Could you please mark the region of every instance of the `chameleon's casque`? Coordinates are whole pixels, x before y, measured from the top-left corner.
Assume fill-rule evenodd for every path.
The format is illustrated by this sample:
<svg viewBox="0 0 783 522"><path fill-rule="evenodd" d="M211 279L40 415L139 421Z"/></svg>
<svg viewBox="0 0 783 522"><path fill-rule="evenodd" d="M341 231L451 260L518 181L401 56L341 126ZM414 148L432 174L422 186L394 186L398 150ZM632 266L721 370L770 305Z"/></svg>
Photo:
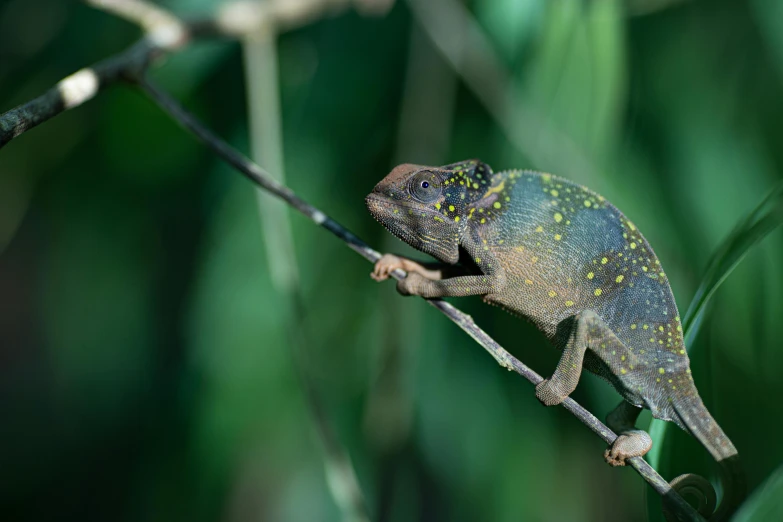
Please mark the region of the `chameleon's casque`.
<svg viewBox="0 0 783 522"><path fill-rule="evenodd" d="M514 170L495 173L486 164L473 160L441 167L399 165L365 199L371 213L384 227L407 243L451 266L459 262L462 273L445 279L445 270L428 270L414 262L387 255L376 266L375 279L385 279L393 268L404 268L409 276L397 284L401 293L433 297L484 295L484 300L530 320L564 353L553 376L537 387L537 397L547 405L558 404L575 389L582 366L608 380L627 402L610 415L610 426L623 433L607 454L608 462L621 466L627 458L644 454L652 444L647 434L632 427L642 406L649 409L656 418L672 421L696 437L722 466L727 490L713 521L729 516L745 493L736 455L737 451L704 406L693 383L683 339L681 321L665 271L645 238L631 221L600 195L562 178L536 172Z"/></svg>

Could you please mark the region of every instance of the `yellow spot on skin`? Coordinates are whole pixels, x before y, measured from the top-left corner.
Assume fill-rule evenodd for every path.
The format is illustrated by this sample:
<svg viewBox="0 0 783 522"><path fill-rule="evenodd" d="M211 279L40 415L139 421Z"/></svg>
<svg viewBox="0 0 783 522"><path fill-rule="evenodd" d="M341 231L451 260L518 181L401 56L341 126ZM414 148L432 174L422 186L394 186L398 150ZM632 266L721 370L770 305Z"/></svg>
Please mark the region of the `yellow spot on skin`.
<svg viewBox="0 0 783 522"><path fill-rule="evenodd" d="M559 223L560 222L562 221L563 217L561 213L558 212L554 214L554 220Z"/></svg>
<svg viewBox="0 0 783 522"><path fill-rule="evenodd" d="M440 203L436 203L435 206L435 208L439 210L441 209L441 205Z"/></svg>
<svg viewBox="0 0 783 522"><path fill-rule="evenodd" d="M559 234L555 234L554 238L558 241L562 239L562 236Z"/></svg>
<svg viewBox="0 0 783 522"><path fill-rule="evenodd" d="M504 181L500 181L502 182L496 186L489 189L482 197L485 198L494 193L499 193L503 191L505 187L505 179Z"/></svg>
<svg viewBox="0 0 783 522"><path fill-rule="evenodd" d="M553 197L558 197L559 193L558 191L553 189L550 192Z"/></svg>
<svg viewBox="0 0 783 522"><path fill-rule="evenodd" d="M438 216L434 216L434 220L438 222L444 222L444 220Z"/></svg>
<svg viewBox="0 0 783 522"><path fill-rule="evenodd" d="M594 278L594 274L593 272L589 272L587 275L588 280L589 279L593 279Z"/></svg>
<svg viewBox="0 0 783 522"><path fill-rule="evenodd" d="M645 273L646 272L648 271L648 267L647 266L643 266L642 269Z"/></svg>
<svg viewBox="0 0 783 522"><path fill-rule="evenodd" d="M587 207L591 207L592 204L590 200L585 199L584 204Z"/></svg>
<svg viewBox="0 0 783 522"><path fill-rule="evenodd" d="M623 281L624 277L623 275L618 275L616 279L615 278L616 283L621 283Z"/></svg>
<svg viewBox="0 0 783 522"><path fill-rule="evenodd" d="M636 229L636 228L632 222L628 221L627 224L629 228L633 231L637 230Z"/></svg>
<svg viewBox="0 0 783 522"><path fill-rule="evenodd" d="M538 261L538 257L534 256L531 259L531 263L536 263Z"/></svg>
<svg viewBox="0 0 783 522"><path fill-rule="evenodd" d="M680 332L682 331L682 328L679 324L677 327L677 331Z"/></svg>
<svg viewBox="0 0 783 522"><path fill-rule="evenodd" d="M662 332L664 331L664 327L663 326L659 326L658 330Z"/></svg>
<svg viewBox="0 0 783 522"><path fill-rule="evenodd" d="M497 209L501 208L501 203L496 201L493 205L493 207Z"/></svg>
<svg viewBox="0 0 783 522"><path fill-rule="evenodd" d="M621 357L621 361L625 361L626 360L626 356L624 355L622 356Z"/></svg>
<svg viewBox="0 0 783 522"><path fill-rule="evenodd" d="M570 306L569 307L574 305L574 302L570 300L568 300L565 302L566 306Z"/></svg>
<svg viewBox="0 0 783 522"><path fill-rule="evenodd" d="M548 293L549 297L556 297L556 292L550 290Z"/></svg>
<svg viewBox="0 0 783 522"><path fill-rule="evenodd" d="M527 285L532 285L533 283L533 281L529 279L526 279L525 282Z"/></svg>
<svg viewBox="0 0 783 522"><path fill-rule="evenodd" d="M649 342L653 343L655 342L654 338L651 338L650 337Z"/></svg>
<svg viewBox="0 0 783 522"><path fill-rule="evenodd" d="M684 355L686 353L684 349L682 349L678 352L682 355Z"/></svg>
<svg viewBox="0 0 783 522"><path fill-rule="evenodd" d="M635 242L631 242L630 244L630 248L633 249L635 249L637 245Z"/></svg>
<svg viewBox="0 0 783 522"><path fill-rule="evenodd" d="M637 328L637 326L634 322L634 324L631 324L630 328L632 329L632 330Z"/></svg>
<svg viewBox="0 0 783 522"><path fill-rule="evenodd" d="M594 295L596 296L600 296L602 294L602 290L599 288L598 288L594 291Z"/></svg>
<svg viewBox="0 0 783 522"><path fill-rule="evenodd" d="M479 187L480 186L476 183L473 184L473 189L478 189Z"/></svg>
<svg viewBox="0 0 783 522"><path fill-rule="evenodd" d="M626 374L626 372L627 372L625 368L621 368L621 372L622 374Z"/></svg>
<svg viewBox="0 0 783 522"><path fill-rule="evenodd" d="M606 264L608 261L609 260L605 257L604 256L601 260L601 264Z"/></svg>
<svg viewBox="0 0 783 522"><path fill-rule="evenodd" d="M664 374L665 373L665 369L661 367L660 369L659 367L659 372L660 374Z"/></svg>
<svg viewBox="0 0 783 522"><path fill-rule="evenodd" d="M543 232L543 227L539 225L535 230L537 232Z"/></svg>
<svg viewBox="0 0 783 522"><path fill-rule="evenodd" d="M450 212L454 212L455 211L455 207L453 205L449 205L448 209L449 209Z"/></svg>
<svg viewBox="0 0 783 522"><path fill-rule="evenodd" d="M475 262L477 263L481 263L481 258L475 258Z"/></svg>
<svg viewBox="0 0 783 522"><path fill-rule="evenodd" d="M480 221L481 224L484 224L486 221L485 217L484 219L483 217Z"/></svg>
<svg viewBox="0 0 783 522"><path fill-rule="evenodd" d="M643 327L644 330L646 330L650 327L646 324L644 324Z"/></svg>
<svg viewBox="0 0 783 522"><path fill-rule="evenodd" d="M454 222L458 222L460 221L460 217L459 216L455 216L454 218Z"/></svg>

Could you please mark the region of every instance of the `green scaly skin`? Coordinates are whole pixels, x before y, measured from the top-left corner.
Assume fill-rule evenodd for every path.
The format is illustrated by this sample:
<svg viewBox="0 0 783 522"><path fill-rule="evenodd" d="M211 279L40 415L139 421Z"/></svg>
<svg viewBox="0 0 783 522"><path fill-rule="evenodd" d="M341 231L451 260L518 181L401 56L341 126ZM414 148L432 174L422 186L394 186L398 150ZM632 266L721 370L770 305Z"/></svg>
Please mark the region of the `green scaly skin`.
<svg viewBox="0 0 783 522"><path fill-rule="evenodd" d="M514 170L495 173L486 164L473 160L440 167L404 164L397 167L365 198L370 212L388 230L413 247L445 263L429 269L413 261L386 254L377 264L372 277L383 281L396 267L408 271L408 277L398 282L399 293L433 298L476 295L534 323L563 354L554 374L535 388L537 397L546 405L559 404L575 389L583 366L610 382L625 400L608 416L608 424L621 434L604 456L611 465L623 465L627 458L646 454L653 441L644 431L633 428L641 408L648 408L656 418L671 421L697 438L721 466L725 495L716 512L713 490L705 480L693 475L678 477L671 485L680 491L696 487L704 497L700 511L711 520L726 520L744 498L744 482L735 447L708 412L695 389L683 340L681 321L666 274L648 242L632 222L600 195L562 178L536 172Z"/></svg>

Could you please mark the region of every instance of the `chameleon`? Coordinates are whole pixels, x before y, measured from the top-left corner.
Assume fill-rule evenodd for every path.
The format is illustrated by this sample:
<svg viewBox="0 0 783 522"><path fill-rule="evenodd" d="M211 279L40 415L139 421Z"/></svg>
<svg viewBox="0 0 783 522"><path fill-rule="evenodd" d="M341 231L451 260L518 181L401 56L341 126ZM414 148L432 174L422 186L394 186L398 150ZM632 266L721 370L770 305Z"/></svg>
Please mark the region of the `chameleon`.
<svg viewBox="0 0 783 522"><path fill-rule="evenodd" d="M644 455L653 446L650 435L634 427L642 408L648 408L654 417L672 422L696 438L719 464L724 494L719 506L715 510L715 494L709 482L697 475L685 474L670 482L675 491L701 492L699 512L710 520L727 520L745 496L745 481L736 448L708 411L696 390L683 337L683 327L666 273L645 237L625 215L599 194L564 178L528 170L493 171L489 165L476 159L439 167L405 164L396 167L365 197L369 213L390 232L419 251L435 257L440 263L424 264L388 253L379 259L371 275L377 282L387 279L395 269L404 269L408 276L396 282L399 294L436 298L481 295L485 301L532 322L562 354L553 374L536 386L536 397L546 406L558 405L576 389L583 367L609 382L624 399L607 417L607 424L620 435L603 455L608 464L621 467L630 458Z"/></svg>

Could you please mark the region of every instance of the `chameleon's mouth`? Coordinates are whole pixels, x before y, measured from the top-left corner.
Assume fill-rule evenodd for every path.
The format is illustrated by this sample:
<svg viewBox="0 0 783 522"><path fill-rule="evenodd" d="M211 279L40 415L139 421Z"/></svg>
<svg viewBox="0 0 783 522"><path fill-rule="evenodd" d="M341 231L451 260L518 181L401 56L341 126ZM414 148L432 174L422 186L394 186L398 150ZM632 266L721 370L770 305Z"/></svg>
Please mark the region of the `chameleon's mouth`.
<svg viewBox="0 0 783 522"><path fill-rule="evenodd" d="M394 235L415 248L421 248L421 239L413 229L410 224L411 220L404 218L409 218L417 212L421 212L420 208L402 201L395 200L376 193L371 193L365 199L366 205L371 215L385 228Z"/></svg>
<svg viewBox="0 0 783 522"><path fill-rule="evenodd" d="M368 195L365 199L366 206L373 217L385 228L394 235L414 248L429 254L447 263L456 263L458 259L457 245L448 239L444 240L438 239L456 237L443 220L435 221L434 217L439 215L431 210L413 202L399 201L374 192ZM423 225L422 220L426 220L427 226ZM424 229L429 232L423 234Z"/></svg>

